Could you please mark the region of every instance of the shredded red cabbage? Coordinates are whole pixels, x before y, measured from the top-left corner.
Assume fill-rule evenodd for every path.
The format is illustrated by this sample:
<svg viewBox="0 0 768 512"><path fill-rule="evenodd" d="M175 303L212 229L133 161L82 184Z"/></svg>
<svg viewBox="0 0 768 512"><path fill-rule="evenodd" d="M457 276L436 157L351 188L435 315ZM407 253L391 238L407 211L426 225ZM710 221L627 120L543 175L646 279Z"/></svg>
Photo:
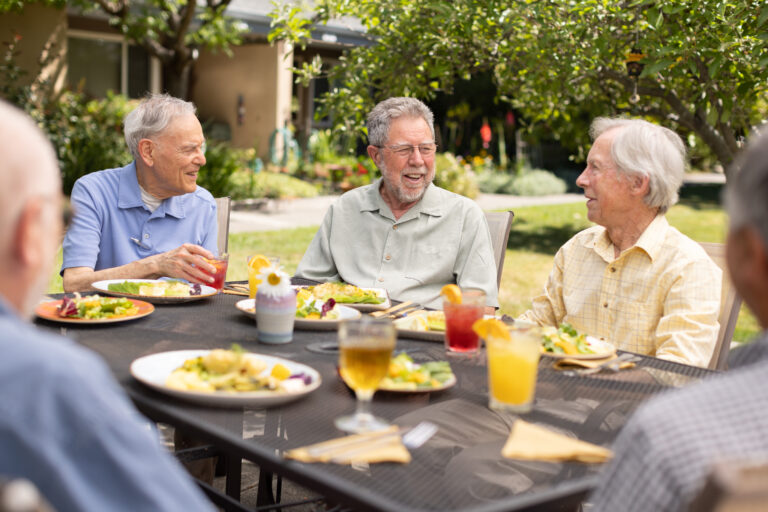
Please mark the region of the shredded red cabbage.
<svg viewBox="0 0 768 512"><path fill-rule="evenodd" d="M333 309L336 303L336 302L333 298L329 298L323 305L321 309L320 317L323 318L327 313Z"/></svg>
<svg viewBox="0 0 768 512"><path fill-rule="evenodd" d="M78 309L76 304L74 300L70 298L65 296L62 301L58 308L58 312L59 316L64 317L76 316L78 313Z"/></svg>

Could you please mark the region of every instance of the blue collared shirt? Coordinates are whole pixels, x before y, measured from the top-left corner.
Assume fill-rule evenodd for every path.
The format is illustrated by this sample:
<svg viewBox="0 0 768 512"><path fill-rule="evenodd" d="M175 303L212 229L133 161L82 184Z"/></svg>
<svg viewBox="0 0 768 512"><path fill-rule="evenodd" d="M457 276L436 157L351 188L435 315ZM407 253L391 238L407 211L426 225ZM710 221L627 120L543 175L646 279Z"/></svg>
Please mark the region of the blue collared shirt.
<svg viewBox="0 0 768 512"><path fill-rule="evenodd" d="M156 432L129 402L104 363L90 352L66 339L45 333L21 321L0 296L0 396L0 476L26 478L36 485L46 499L57 511L151 511L213 511L212 507L178 463L161 446Z"/></svg>
<svg viewBox="0 0 768 512"><path fill-rule="evenodd" d="M213 253L217 254L217 222L215 201L208 191L200 187L193 193L168 198L152 213L143 203L136 173L136 167L134 162L124 167L100 171L86 175L76 181L72 191L71 201L75 214L63 242L63 259L62 270L73 267L86 267L98 270L112 268L174 249L185 243L193 243L204 247Z"/></svg>

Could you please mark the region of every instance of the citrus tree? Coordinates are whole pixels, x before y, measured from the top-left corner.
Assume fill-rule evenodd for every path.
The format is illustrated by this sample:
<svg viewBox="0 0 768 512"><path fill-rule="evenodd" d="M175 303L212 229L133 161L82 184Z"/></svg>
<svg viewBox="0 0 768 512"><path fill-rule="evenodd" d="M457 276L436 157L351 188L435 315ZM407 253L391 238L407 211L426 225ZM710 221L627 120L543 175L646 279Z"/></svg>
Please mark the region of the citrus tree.
<svg viewBox="0 0 768 512"><path fill-rule="evenodd" d="M429 100L439 91L450 92L456 82L482 71L492 72L500 100L510 102L532 129L544 129L583 154L589 121L597 115L629 114L651 118L680 132L698 154L707 154L725 166L731 162L745 135L768 114L768 8L763 0L680 0L673 2L649 0L539 0L316 0L311 8L289 1L278 5L273 13L272 40L285 40L299 46L307 44L313 25L352 15L363 21L371 44L348 49L337 64L326 71L318 57L295 71L302 81L326 72L334 84L325 101L325 113L331 114L338 130L362 130L364 115L376 101L392 95L409 95ZM635 76L631 76L626 61L635 61Z"/></svg>

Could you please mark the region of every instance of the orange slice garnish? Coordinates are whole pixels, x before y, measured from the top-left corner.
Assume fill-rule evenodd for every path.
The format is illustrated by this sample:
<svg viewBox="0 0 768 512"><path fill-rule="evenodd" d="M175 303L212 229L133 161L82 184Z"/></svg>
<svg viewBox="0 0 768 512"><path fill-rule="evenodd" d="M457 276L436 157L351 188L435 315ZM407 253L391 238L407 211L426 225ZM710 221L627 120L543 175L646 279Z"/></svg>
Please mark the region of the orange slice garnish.
<svg viewBox="0 0 768 512"><path fill-rule="evenodd" d="M441 294L444 298L444 299L453 304L462 304L462 296L460 288L455 284L448 284L443 286L441 290Z"/></svg>

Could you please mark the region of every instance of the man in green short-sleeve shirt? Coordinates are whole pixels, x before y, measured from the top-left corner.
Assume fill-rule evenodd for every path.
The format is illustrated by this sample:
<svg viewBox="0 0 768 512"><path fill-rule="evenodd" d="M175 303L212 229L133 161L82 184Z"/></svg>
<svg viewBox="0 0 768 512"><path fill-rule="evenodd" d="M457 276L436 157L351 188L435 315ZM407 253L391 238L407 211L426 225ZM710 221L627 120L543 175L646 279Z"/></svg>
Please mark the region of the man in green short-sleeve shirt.
<svg viewBox="0 0 768 512"><path fill-rule="evenodd" d="M474 201L435 186L432 182L435 172L435 142L432 112L419 99L399 97L387 99L378 104L368 116L369 155L382 173L382 178L369 185L347 192L332 204L296 271L296 276L321 281L341 281L363 287L385 288L393 300L410 300L428 307L441 308L440 290L445 284L455 283L461 287L482 289L486 293L489 312L498 306L495 262L489 230L483 212Z"/></svg>

